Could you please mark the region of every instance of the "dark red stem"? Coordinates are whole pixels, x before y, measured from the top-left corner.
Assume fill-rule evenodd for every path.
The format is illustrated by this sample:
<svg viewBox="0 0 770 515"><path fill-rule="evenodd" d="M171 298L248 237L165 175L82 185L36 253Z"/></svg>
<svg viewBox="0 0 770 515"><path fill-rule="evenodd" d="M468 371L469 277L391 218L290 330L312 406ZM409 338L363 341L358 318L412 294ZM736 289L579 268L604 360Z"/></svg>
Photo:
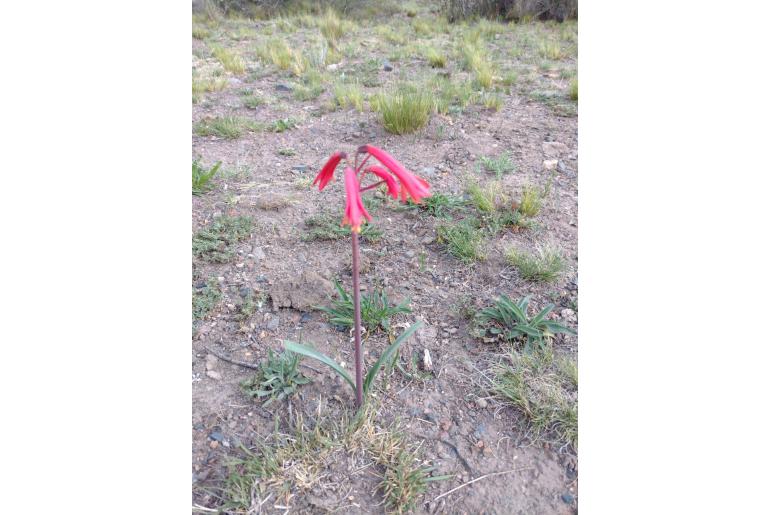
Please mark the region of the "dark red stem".
<svg viewBox="0 0 770 515"><path fill-rule="evenodd" d="M356 407L359 408L363 405L363 371L361 341L361 322L360 303L359 280L359 238L358 233L352 232L352 265L353 287L354 317L355 362L356 384Z"/></svg>
<svg viewBox="0 0 770 515"><path fill-rule="evenodd" d="M361 168L362 168L368 159L370 158L371 154L367 154L367 155L361 163L361 164L356 167L356 174L360 173ZM357 153L356 157L356 161L357 161L358 155Z"/></svg>
<svg viewBox="0 0 770 515"><path fill-rule="evenodd" d="M385 179L380 181L372 184L366 187L360 188L360 192L364 192L375 188L385 183Z"/></svg>

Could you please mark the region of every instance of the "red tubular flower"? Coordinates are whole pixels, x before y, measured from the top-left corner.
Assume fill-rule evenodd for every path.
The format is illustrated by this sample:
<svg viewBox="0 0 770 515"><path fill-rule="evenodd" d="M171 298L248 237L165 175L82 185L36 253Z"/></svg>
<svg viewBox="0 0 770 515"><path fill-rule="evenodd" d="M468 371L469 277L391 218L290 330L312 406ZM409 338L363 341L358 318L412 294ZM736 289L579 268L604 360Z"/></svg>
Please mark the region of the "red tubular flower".
<svg viewBox="0 0 770 515"><path fill-rule="evenodd" d="M373 165L366 168L365 172L369 172L376 175L385 181L388 189L388 193L395 199L399 198L398 197L398 186L395 179L393 177L387 170L377 165Z"/></svg>
<svg viewBox="0 0 770 515"><path fill-rule="evenodd" d="M420 203L421 199L432 195L429 190L430 186L427 182L408 171L395 159L383 150L371 145L364 145L358 148L358 153L368 153L372 155L397 177L401 185L401 200L406 201L408 193L415 203Z"/></svg>
<svg viewBox="0 0 770 515"><path fill-rule="evenodd" d="M371 217L363 205L360 193L360 185L357 179L355 170L350 167L346 167L344 171L345 176L346 204L345 215L343 219L342 225L350 225L353 232L360 233L361 229L362 217L371 222Z"/></svg>
<svg viewBox="0 0 770 515"><path fill-rule="evenodd" d="M321 190L332 180L334 172L340 161L347 156L345 152L338 151L333 154L319 172L314 181L313 184L314 185L320 182L319 187L319 191Z"/></svg>

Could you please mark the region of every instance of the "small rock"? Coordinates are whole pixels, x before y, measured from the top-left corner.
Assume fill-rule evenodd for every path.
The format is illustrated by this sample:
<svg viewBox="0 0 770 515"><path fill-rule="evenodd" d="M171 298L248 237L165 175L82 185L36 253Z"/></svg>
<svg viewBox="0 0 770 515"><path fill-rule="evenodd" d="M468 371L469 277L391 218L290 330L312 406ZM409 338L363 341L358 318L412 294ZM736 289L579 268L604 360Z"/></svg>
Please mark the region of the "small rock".
<svg viewBox="0 0 770 515"><path fill-rule="evenodd" d="M332 283L313 271L305 271L298 276L294 276L277 282L271 289L270 294L275 308L290 307L304 312L311 311L315 306L324 304L330 297L334 295L335 289Z"/></svg>
<svg viewBox="0 0 770 515"><path fill-rule="evenodd" d="M280 317L268 313L265 314L266 329L273 331L277 330L280 324Z"/></svg>
<svg viewBox="0 0 770 515"><path fill-rule="evenodd" d="M415 256L415 252L412 250L410 250L405 253L406 257L411 259L412 258Z"/></svg>
<svg viewBox="0 0 770 515"><path fill-rule="evenodd" d="M293 87L291 85L282 83L276 85L275 88L278 91L288 92L292 92L293 91Z"/></svg>
<svg viewBox="0 0 770 515"><path fill-rule="evenodd" d="M392 71L393 69L393 67L391 63L387 60L386 60L384 61L383 62L383 70L386 71Z"/></svg>
<svg viewBox="0 0 770 515"><path fill-rule="evenodd" d="M564 144L559 142L554 141L552 142L544 142L542 145L543 152L546 157L554 158L568 151L568 147Z"/></svg>
<svg viewBox="0 0 770 515"><path fill-rule="evenodd" d="M488 402L484 399L483 398L480 398L476 399L476 406L481 409L483 409L487 407L488 406Z"/></svg>
<svg viewBox="0 0 770 515"><path fill-rule="evenodd" d="M429 244L434 242L435 240L435 238L431 236L430 236L423 238L421 241L422 244Z"/></svg>
<svg viewBox="0 0 770 515"><path fill-rule="evenodd" d="M208 354L206 357L206 363L205 361L206 370L213 370L216 365L218 358L212 354Z"/></svg>
<svg viewBox="0 0 770 515"><path fill-rule="evenodd" d="M435 176L436 172L436 168L432 167L423 167L421 171L421 175L423 176L430 177Z"/></svg>
<svg viewBox="0 0 770 515"><path fill-rule="evenodd" d="M568 504L572 504L574 500L574 496L568 493L564 493L566 494L562 494L561 498L564 503Z"/></svg>
<svg viewBox="0 0 770 515"><path fill-rule="evenodd" d="M571 322L575 322L577 321L577 317L575 313L572 309L566 308L561 311L561 317L566 320Z"/></svg>
<svg viewBox="0 0 770 515"><path fill-rule="evenodd" d="M557 169L557 166L559 161L556 159L553 159L549 160L544 160L543 163L543 169L546 171L552 171Z"/></svg>
<svg viewBox="0 0 770 515"><path fill-rule="evenodd" d="M220 373L213 370L210 370L205 374L209 377L216 380L221 380L222 378L221 374Z"/></svg>
<svg viewBox="0 0 770 515"><path fill-rule="evenodd" d="M309 169L308 165L297 165L292 167L292 170L300 172L300 173L304 173L308 171Z"/></svg>
<svg viewBox="0 0 770 515"><path fill-rule="evenodd" d="M252 295L252 289L247 286L244 286L239 289L239 293L241 297L248 297L251 293Z"/></svg>
<svg viewBox="0 0 770 515"><path fill-rule="evenodd" d="M262 248L258 246L256 246L252 249L251 253L255 261L259 261L264 260L266 256Z"/></svg>
<svg viewBox="0 0 770 515"><path fill-rule="evenodd" d="M216 441L223 442L225 438L223 434L219 431L213 431L213 432L209 434L209 438Z"/></svg>
<svg viewBox="0 0 770 515"><path fill-rule="evenodd" d="M559 160L557 165L557 169L559 173L566 174L571 174L571 171L562 160Z"/></svg>
<svg viewBox="0 0 770 515"><path fill-rule="evenodd" d="M457 327L453 327L447 330L449 331L446 331L450 334L454 334L458 332L458 328Z"/></svg>
<svg viewBox="0 0 770 515"><path fill-rule="evenodd" d="M423 360L423 370L427 371L431 371L433 367L432 360L428 348L424 349Z"/></svg>

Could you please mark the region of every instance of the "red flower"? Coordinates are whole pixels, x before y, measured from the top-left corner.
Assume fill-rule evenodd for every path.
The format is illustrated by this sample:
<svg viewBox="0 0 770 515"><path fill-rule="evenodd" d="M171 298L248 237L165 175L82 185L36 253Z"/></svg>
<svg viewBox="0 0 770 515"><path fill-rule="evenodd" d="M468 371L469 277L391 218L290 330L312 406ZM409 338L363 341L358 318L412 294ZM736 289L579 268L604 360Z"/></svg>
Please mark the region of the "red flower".
<svg viewBox="0 0 770 515"><path fill-rule="evenodd" d="M361 227L362 217L369 221L373 220L363 205L360 193L360 185L357 179L355 171L350 167L346 167L344 171L345 176L346 204L345 215L343 219L342 225L350 225L353 232L360 233Z"/></svg>
<svg viewBox="0 0 770 515"><path fill-rule="evenodd" d="M320 171L313 182L314 185L320 182L319 187L319 191L323 189L332 179L335 170L341 160L342 159L347 157L346 153L339 151L333 154Z"/></svg>
<svg viewBox="0 0 770 515"><path fill-rule="evenodd" d="M368 153L374 156L378 160L391 172L398 178L401 185L401 200L406 201L408 193L415 203L420 203L421 199L431 195L429 190L430 186L427 182L408 171L396 160L386 152L378 148L371 145L364 145L358 148L358 153Z"/></svg>
<svg viewBox="0 0 770 515"><path fill-rule="evenodd" d="M381 167L376 165L366 168L365 172L369 172L376 175L385 181L388 189L388 193L395 199L399 198L398 197L398 186L395 179L393 177L388 171Z"/></svg>

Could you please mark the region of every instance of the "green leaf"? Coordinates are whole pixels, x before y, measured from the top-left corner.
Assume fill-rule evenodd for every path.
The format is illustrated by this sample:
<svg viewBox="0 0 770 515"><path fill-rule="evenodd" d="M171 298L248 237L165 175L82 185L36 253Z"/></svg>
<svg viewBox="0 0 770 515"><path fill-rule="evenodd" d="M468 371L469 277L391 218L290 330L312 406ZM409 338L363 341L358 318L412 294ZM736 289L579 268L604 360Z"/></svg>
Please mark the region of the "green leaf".
<svg viewBox="0 0 770 515"><path fill-rule="evenodd" d="M347 381L355 391L355 383L349 374L338 364L334 360L312 347L288 341L283 341L284 348L292 352L313 358L325 364L331 368Z"/></svg>
<svg viewBox="0 0 770 515"><path fill-rule="evenodd" d="M389 362L402 343L416 331L420 327L423 325L423 321L418 321L407 329L397 338L395 342L388 347L383 353L367 374L365 378L363 387L365 396L367 394L372 383L383 364Z"/></svg>
<svg viewBox="0 0 770 515"><path fill-rule="evenodd" d="M559 333L578 334L574 330L556 322L552 321L543 322L543 325L548 328L551 332L555 333Z"/></svg>
<svg viewBox="0 0 770 515"><path fill-rule="evenodd" d="M549 304L542 308L544 309L530 321L529 325L535 327L543 321L544 319L553 309L555 307L554 304Z"/></svg>

